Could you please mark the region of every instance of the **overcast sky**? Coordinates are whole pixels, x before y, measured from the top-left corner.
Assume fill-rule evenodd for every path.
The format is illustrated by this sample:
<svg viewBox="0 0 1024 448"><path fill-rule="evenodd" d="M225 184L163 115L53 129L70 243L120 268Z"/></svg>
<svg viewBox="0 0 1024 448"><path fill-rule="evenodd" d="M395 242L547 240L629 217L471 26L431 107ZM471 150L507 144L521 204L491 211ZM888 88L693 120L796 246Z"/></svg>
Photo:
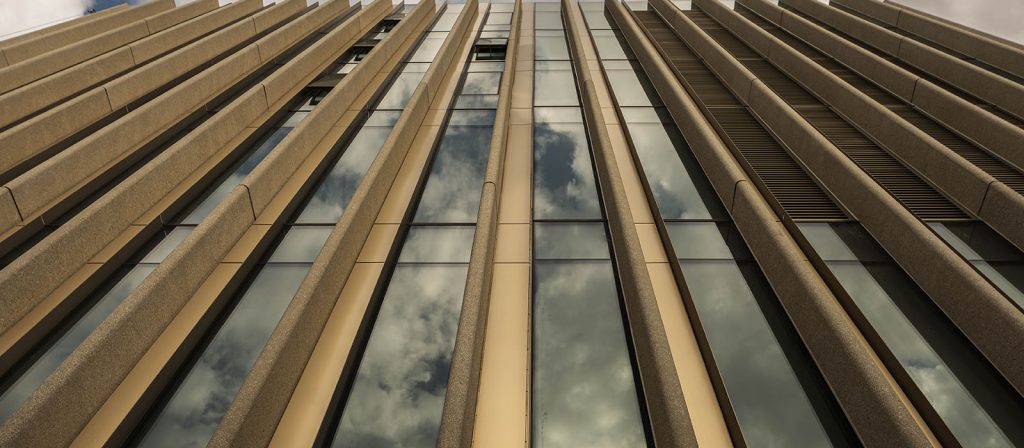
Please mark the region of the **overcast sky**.
<svg viewBox="0 0 1024 448"><path fill-rule="evenodd" d="M905 4L1017 42L1024 43L1024 0L899 0ZM127 0L0 0L0 39L80 15L98 3L100 7L107 7L129 1ZM176 0L180 4L190 0Z"/></svg>

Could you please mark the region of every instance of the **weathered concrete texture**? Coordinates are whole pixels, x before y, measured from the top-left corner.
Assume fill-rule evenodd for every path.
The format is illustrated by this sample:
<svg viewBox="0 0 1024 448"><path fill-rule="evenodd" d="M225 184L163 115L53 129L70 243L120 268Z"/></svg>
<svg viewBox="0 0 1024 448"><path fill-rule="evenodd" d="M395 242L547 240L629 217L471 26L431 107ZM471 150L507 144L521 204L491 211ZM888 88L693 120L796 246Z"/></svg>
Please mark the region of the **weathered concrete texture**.
<svg viewBox="0 0 1024 448"><path fill-rule="evenodd" d="M963 25L955 26L949 22L913 9L873 0L837 0L833 2L885 22L922 38L942 45L960 53L967 55L1018 76L1024 76L1024 49L971 31Z"/></svg>
<svg viewBox="0 0 1024 448"><path fill-rule="evenodd" d="M88 39L97 35L169 10L175 7L175 0L157 0L146 4L128 8L120 8L109 13L103 12L60 24L0 42L9 63L11 65L71 44Z"/></svg>
<svg viewBox="0 0 1024 448"><path fill-rule="evenodd" d="M203 0L182 7L166 11L149 18L137 21L109 31L80 40L46 52L35 53L31 56L0 70L0 94L62 70L143 38L168 27L200 15L217 7L217 0ZM9 58L14 50L9 48L5 52Z"/></svg>
<svg viewBox="0 0 1024 448"><path fill-rule="evenodd" d="M153 34L149 37L129 45L136 64L140 64L152 60L157 56L233 21L237 20L262 8L262 0L241 0L209 13L168 28Z"/></svg>
<svg viewBox="0 0 1024 448"><path fill-rule="evenodd" d="M992 73L928 46L900 35L860 18L813 0L781 0L781 3L786 4L890 55L898 58L945 81L957 86L967 92L1019 117L1024 117L1024 86Z"/></svg>
<svg viewBox="0 0 1024 448"><path fill-rule="evenodd" d="M113 390L225 254L255 219L247 189L240 185L164 262L118 309L62 367L18 412L19 416L8 420L0 430L0 446L54 446L68 443ZM235 135L226 129L245 124L232 122L247 116L261 116L267 105L262 86L255 86L247 95L218 114L222 122L208 122L196 132L193 140L179 142L178 146L166 152L145 170L119 186L126 193L124 197L113 193L100 199L100 203L57 231L78 226L77 235L81 236L88 225L102 235L104 226L125 219L113 210L117 205L138 211L148 208L142 202L159 200L146 197L167 187L161 183L170 181L152 174L162 168L190 169L195 161L203 159L223 145L219 140ZM15 281L14 269L5 269L0 276L0 285ZM48 257L59 262L76 251L53 250ZM45 251L59 241L54 236L32 250ZM22 257L9 267L22 263L42 257ZM72 402L74 411L69 412L63 407ZM91 242L77 242L88 246Z"/></svg>
<svg viewBox="0 0 1024 448"><path fill-rule="evenodd" d="M623 182L615 158L603 116L601 100L587 66L588 54L596 54L589 42L582 15L572 0L562 0L562 8L566 15L567 31L583 101L583 109L594 155L597 174L605 205L614 257L616 261L641 381L644 387L654 440L659 446L696 447L697 441L677 373L665 330Z"/></svg>

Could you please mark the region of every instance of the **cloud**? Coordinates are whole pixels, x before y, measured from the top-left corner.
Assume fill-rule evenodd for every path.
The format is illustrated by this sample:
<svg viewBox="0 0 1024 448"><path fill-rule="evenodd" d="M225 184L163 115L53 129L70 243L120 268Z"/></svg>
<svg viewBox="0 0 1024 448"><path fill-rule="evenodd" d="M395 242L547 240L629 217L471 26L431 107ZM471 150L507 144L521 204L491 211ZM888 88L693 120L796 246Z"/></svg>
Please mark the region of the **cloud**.
<svg viewBox="0 0 1024 448"><path fill-rule="evenodd" d="M51 25L80 16L93 4L93 0L52 0L30 1L2 0L0 4L0 39L10 38L42 27Z"/></svg>

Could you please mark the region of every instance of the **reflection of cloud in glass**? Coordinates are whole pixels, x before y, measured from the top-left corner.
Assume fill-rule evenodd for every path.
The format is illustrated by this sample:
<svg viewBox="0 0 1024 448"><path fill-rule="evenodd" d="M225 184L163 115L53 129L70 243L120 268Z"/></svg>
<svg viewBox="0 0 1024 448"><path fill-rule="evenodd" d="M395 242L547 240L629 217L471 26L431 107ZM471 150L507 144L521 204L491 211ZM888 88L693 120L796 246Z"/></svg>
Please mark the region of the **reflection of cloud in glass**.
<svg viewBox="0 0 1024 448"><path fill-rule="evenodd" d="M536 262L534 270L534 324L532 440L535 448L568 447L609 448L646 446L637 393L627 347L611 264L607 262Z"/></svg>
<svg viewBox="0 0 1024 448"><path fill-rule="evenodd" d="M534 217L538 219L580 219L593 218L598 219L602 218L587 142L582 124L567 124L559 123L537 125L534 130Z"/></svg>
<svg viewBox="0 0 1024 448"><path fill-rule="evenodd" d="M155 269L156 265L138 265L132 269L107 292L73 325L29 367L20 376L0 397L0 422L5 421L73 351L84 341L129 294Z"/></svg>
<svg viewBox="0 0 1024 448"><path fill-rule="evenodd" d="M945 362L893 301L898 300L928 300L908 286L900 287L899 283L909 282L905 275L892 265L873 266L869 268L858 262L829 262L828 266L886 345L911 377L939 415L963 446L978 447L1008 447L1012 445L990 416ZM890 296L887 288L904 296ZM902 297L914 295L919 297Z"/></svg>
<svg viewBox="0 0 1024 448"><path fill-rule="evenodd" d="M293 226L287 232L275 249L267 262L302 262L311 263L316 258L334 227L324 226Z"/></svg>
<svg viewBox="0 0 1024 448"><path fill-rule="evenodd" d="M745 440L755 446L774 447L810 447L831 446L830 441L775 335L765 318L751 288L736 262L729 260L716 261L682 261L681 266L707 338ZM717 238L721 247L728 251L720 234Z"/></svg>
<svg viewBox="0 0 1024 448"><path fill-rule="evenodd" d="M416 226L411 229L404 242L399 259L400 263L424 262L461 263L468 263L470 258L475 227L471 226Z"/></svg>
<svg viewBox="0 0 1024 448"><path fill-rule="evenodd" d="M569 70L539 70L534 72L534 106L579 106L579 100L577 94L573 73Z"/></svg>
<svg viewBox="0 0 1024 448"><path fill-rule="evenodd" d="M463 265L432 266L418 265L399 265L395 271L375 323L333 441L333 447L373 448L382 447L422 447L435 446L446 390L451 358L460 313L467 268Z"/></svg>
<svg viewBox="0 0 1024 448"><path fill-rule="evenodd" d="M534 259L609 259L608 245L603 223L594 222L572 223L563 222L553 223L534 223Z"/></svg>
<svg viewBox="0 0 1024 448"><path fill-rule="evenodd" d="M373 161L392 130L390 127L363 127L351 141L343 154L324 179L297 219L297 223L312 223L335 224L339 219L370 165Z"/></svg>
<svg viewBox="0 0 1024 448"><path fill-rule="evenodd" d="M535 60L569 60L569 54L566 42L564 36L549 36L537 35L535 38Z"/></svg>
<svg viewBox="0 0 1024 448"><path fill-rule="evenodd" d="M461 94L498 94L499 86L501 76L501 72L476 72L467 74L461 90Z"/></svg>
<svg viewBox="0 0 1024 448"><path fill-rule="evenodd" d="M475 222L478 213L481 190L487 163L492 130L490 126L448 126L431 168L430 174L416 211L415 222L457 222L470 223Z"/></svg>
<svg viewBox="0 0 1024 448"><path fill-rule="evenodd" d="M148 447L204 447L213 433L269 337L308 270L308 265L296 266L267 265L257 276L203 352L201 356L153 422L140 445Z"/></svg>
<svg viewBox="0 0 1024 448"><path fill-rule="evenodd" d="M660 124L627 124L631 139L640 159L642 167L661 213L665 219L713 219L690 175L690 171L683 164L664 127Z"/></svg>
<svg viewBox="0 0 1024 448"><path fill-rule="evenodd" d="M403 72L397 76L387 92L380 101L376 108L381 109L394 109L396 110L405 108L412 95L418 86L424 75L422 72Z"/></svg>

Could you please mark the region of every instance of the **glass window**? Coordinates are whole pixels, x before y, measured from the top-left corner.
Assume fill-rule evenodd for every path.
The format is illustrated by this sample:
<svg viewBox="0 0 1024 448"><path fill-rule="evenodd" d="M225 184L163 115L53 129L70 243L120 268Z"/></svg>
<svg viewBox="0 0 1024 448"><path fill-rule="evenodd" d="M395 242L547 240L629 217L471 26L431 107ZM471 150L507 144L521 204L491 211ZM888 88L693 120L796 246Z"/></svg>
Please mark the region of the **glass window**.
<svg viewBox="0 0 1024 448"><path fill-rule="evenodd" d="M583 117L580 108L576 107L536 107L533 109L534 121L537 123L583 123Z"/></svg>
<svg viewBox="0 0 1024 448"><path fill-rule="evenodd" d="M552 12L537 10L535 13L535 29L563 29L563 25L560 12Z"/></svg>
<svg viewBox="0 0 1024 448"><path fill-rule="evenodd" d="M374 126L390 127L394 126L397 122L401 115L401 111L390 111L386 110L384 111L379 110L372 112L364 123L364 127L376 127Z"/></svg>
<svg viewBox="0 0 1024 448"><path fill-rule="evenodd" d="M566 41L564 35L550 36L536 33L535 38L535 60L539 61L550 60L569 60L569 53Z"/></svg>
<svg viewBox="0 0 1024 448"><path fill-rule="evenodd" d="M399 265L394 272L349 393L332 446L358 448L377 446L427 447L436 444L462 302L467 269L464 265Z"/></svg>
<svg viewBox="0 0 1024 448"><path fill-rule="evenodd" d="M616 100L619 105L624 107L647 106L657 106L661 104L656 95L648 96L648 92L652 91L645 81L643 83L632 68L627 70L606 70L605 72ZM651 98L654 98L653 103Z"/></svg>
<svg viewBox="0 0 1024 448"><path fill-rule="evenodd" d="M510 12L507 13L503 12L493 11L488 14L487 23L489 25L510 24L511 22L512 13Z"/></svg>
<svg viewBox="0 0 1024 448"><path fill-rule="evenodd" d="M635 59L635 57L627 46L622 45L622 39L617 32L609 30L592 30L592 39L601 59L612 59L616 60Z"/></svg>
<svg viewBox="0 0 1024 448"><path fill-rule="evenodd" d="M536 262L534 266L533 311L533 336L532 445L536 447L635 447L646 446L646 442L613 271L609 262Z"/></svg>
<svg viewBox="0 0 1024 448"><path fill-rule="evenodd" d="M461 4L449 4L445 13L440 16L430 30L436 32L441 31L451 31L459 16L455 8L462 8Z"/></svg>
<svg viewBox="0 0 1024 448"><path fill-rule="evenodd" d="M415 72L403 73L397 76L388 91L380 101L376 108L380 109L404 109L423 77L424 73Z"/></svg>
<svg viewBox="0 0 1024 448"><path fill-rule="evenodd" d="M191 233L194 227L190 226L177 226L165 235L157 245L152 249L141 259L140 263L160 263Z"/></svg>
<svg viewBox="0 0 1024 448"><path fill-rule="evenodd" d="M391 131L391 127L363 127L350 143L341 157L322 181L297 219L296 223L315 224L335 224L339 219L370 165L375 158Z"/></svg>
<svg viewBox="0 0 1024 448"><path fill-rule="evenodd" d="M467 71L471 73L478 72L503 72L506 64L502 61L474 61L470 63Z"/></svg>
<svg viewBox="0 0 1024 448"><path fill-rule="evenodd" d="M462 133L472 131L462 126L475 126L490 127L494 122L497 111L491 110L458 110L452 112L448 120L449 127L446 131L445 135ZM489 146L489 139L486 144Z"/></svg>
<svg viewBox="0 0 1024 448"><path fill-rule="evenodd" d="M539 222L534 224L534 259L610 259L607 240L603 223L595 222Z"/></svg>
<svg viewBox="0 0 1024 448"><path fill-rule="evenodd" d="M159 412L141 441L140 446L148 447L179 446L206 446L241 385L306 274L308 266L267 265L261 270L225 321L216 331L212 339L169 400Z"/></svg>
<svg viewBox="0 0 1024 448"><path fill-rule="evenodd" d="M978 270L1019 307L1024 308L1024 255L1015 247L986 225L979 222L967 222L945 223L933 222L929 224L935 232Z"/></svg>
<svg viewBox="0 0 1024 448"><path fill-rule="evenodd" d="M732 260L715 261L680 261L681 267L695 307L745 440L754 442L771 441L770 445L804 447L832 445L801 383L762 311L763 306L776 306L773 295L753 265L743 268ZM710 255L729 255L720 236L718 245ZM690 241L705 247L701 242ZM708 233L717 232L713 227Z"/></svg>
<svg viewBox="0 0 1024 448"><path fill-rule="evenodd" d="M812 246L817 254L825 261L875 261L890 262L891 260L859 224L853 223L799 223L798 227L803 235Z"/></svg>
<svg viewBox="0 0 1024 448"><path fill-rule="evenodd" d="M471 226L412 226L405 240L399 259L399 263L429 262L446 263L468 263L470 258L475 227Z"/></svg>
<svg viewBox="0 0 1024 448"><path fill-rule="evenodd" d="M499 99L499 95L461 95L457 98L454 109L496 109Z"/></svg>
<svg viewBox="0 0 1024 448"><path fill-rule="evenodd" d="M408 62L422 62L427 63L432 62L434 58L440 49L443 43L447 39L443 38L431 37L422 40L420 45L410 58Z"/></svg>
<svg viewBox="0 0 1024 448"><path fill-rule="evenodd" d="M493 129L489 126L449 126L446 130L440 146L430 168L430 174L416 210L414 222L454 222L471 223L476 222L479 206L482 185L486 169Z"/></svg>
<svg viewBox="0 0 1024 448"><path fill-rule="evenodd" d="M676 257L680 259L721 259L730 260L734 259L733 253L723 233L731 229L730 225L711 222L667 222L666 227L676 253Z"/></svg>
<svg viewBox="0 0 1024 448"><path fill-rule="evenodd" d="M642 123L626 123L630 138L640 161L658 208L664 219L702 219L727 218L726 213L720 208L712 187L706 182L701 167L692 157L692 152L675 129L659 123L652 124Z"/></svg>
<svg viewBox="0 0 1024 448"><path fill-rule="evenodd" d="M141 264L132 268L108 290L73 324L65 330L61 329L53 332L54 336L64 330L62 335L25 369L0 396L0 422L6 420L50 375L128 296L157 266L152 264Z"/></svg>
<svg viewBox="0 0 1024 448"><path fill-rule="evenodd" d="M602 217L585 131L582 124L570 123L538 123L534 128L534 202L533 207L535 219L601 219Z"/></svg>
<svg viewBox="0 0 1024 448"><path fill-rule="evenodd" d="M490 9L490 13L512 13L515 5L512 3L491 3Z"/></svg>
<svg viewBox="0 0 1024 448"><path fill-rule="evenodd" d="M598 4L599 8L590 8L588 4L584 3L579 3L584 7L583 14L587 23L588 28L592 30L611 29L616 28L609 17L605 12L603 5Z"/></svg>
<svg viewBox="0 0 1024 448"><path fill-rule="evenodd" d="M574 76L572 71L541 71L539 70L534 72L534 106L579 106L579 100L576 93Z"/></svg>
<svg viewBox="0 0 1024 448"><path fill-rule="evenodd" d="M271 263L312 263L323 247L333 228L329 226L294 226L289 229L268 260Z"/></svg>
<svg viewBox="0 0 1024 448"><path fill-rule="evenodd" d="M476 72L474 73L467 73L464 83L461 90L461 94L496 94L498 93L502 72Z"/></svg>

